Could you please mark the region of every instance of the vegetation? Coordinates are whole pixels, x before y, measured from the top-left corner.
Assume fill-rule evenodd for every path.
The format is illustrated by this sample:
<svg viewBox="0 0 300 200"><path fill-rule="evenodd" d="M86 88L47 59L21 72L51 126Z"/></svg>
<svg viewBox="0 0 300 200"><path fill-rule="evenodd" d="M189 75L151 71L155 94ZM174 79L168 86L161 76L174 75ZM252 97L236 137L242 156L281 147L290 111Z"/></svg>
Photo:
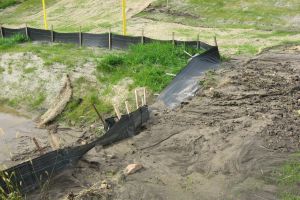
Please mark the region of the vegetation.
<svg viewBox="0 0 300 200"><path fill-rule="evenodd" d="M280 190L280 196L282 200L300 200L300 193L299 189L300 181L300 164L299 160L300 158L300 154L295 154L292 159L282 166L281 168L278 172L278 183Z"/></svg>
<svg viewBox="0 0 300 200"><path fill-rule="evenodd" d="M2 179L5 183L7 185L8 195L4 189L0 187L0 199L11 200L23 200L23 198L19 190L18 189L19 187L13 184L12 181L11 181L15 174L14 173L10 175L7 174L0 171L0 179Z"/></svg>
<svg viewBox="0 0 300 200"><path fill-rule="evenodd" d="M134 81L132 87L141 86L145 86L154 92L159 92L173 79L165 73L177 74L187 63L188 56L184 53L185 47L181 46L174 48L172 44L152 43L153 44L131 46L127 53L109 55L99 60L97 68L98 74L98 78L100 82L109 82L116 83L125 77L131 77ZM187 49L192 55L198 52L194 49Z"/></svg>
<svg viewBox="0 0 300 200"><path fill-rule="evenodd" d="M19 34L17 34L9 38L0 38L0 52L16 46L16 44L23 43L29 40L27 38L25 35Z"/></svg>
<svg viewBox="0 0 300 200"><path fill-rule="evenodd" d="M1 0L0 3L0 9L4 9L10 6L16 5L16 4L20 2L16 0Z"/></svg>

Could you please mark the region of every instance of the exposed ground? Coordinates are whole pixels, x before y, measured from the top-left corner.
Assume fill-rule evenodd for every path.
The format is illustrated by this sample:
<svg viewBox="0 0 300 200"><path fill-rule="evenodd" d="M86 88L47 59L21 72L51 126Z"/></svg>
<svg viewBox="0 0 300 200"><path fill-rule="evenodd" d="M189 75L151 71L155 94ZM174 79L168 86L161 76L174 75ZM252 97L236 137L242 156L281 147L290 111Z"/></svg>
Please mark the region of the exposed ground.
<svg viewBox="0 0 300 200"><path fill-rule="evenodd" d="M283 191L288 191L295 195L300 195L299 185L278 186L279 167L290 159L291 153L299 151L300 147L299 128L300 117L298 111L300 107L300 82L299 47L290 46L269 50L250 60L236 60L223 64L222 68L203 77L202 83L206 83L206 89L202 89L195 98L173 111L162 110L158 104L151 105L152 119L145 130L137 136L104 149L92 150L85 156L75 168L54 181L49 190L50 199L57 199L80 194L85 198L98 195L99 199L223 199L280 199ZM141 163L145 168L141 171L127 177L122 176L122 171L129 163ZM110 185L109 189L100 189L100 184L104 180ZM280 180L290 179L290 176L283 176Z"/></svg>

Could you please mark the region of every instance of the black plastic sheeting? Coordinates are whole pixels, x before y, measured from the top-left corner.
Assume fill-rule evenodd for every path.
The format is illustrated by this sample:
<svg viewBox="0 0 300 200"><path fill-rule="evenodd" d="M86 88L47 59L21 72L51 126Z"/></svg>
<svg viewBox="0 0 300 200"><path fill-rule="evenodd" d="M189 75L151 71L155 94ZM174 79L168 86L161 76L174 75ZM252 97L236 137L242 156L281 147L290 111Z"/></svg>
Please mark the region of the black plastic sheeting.
<svg viewBox="0 0 300 200"><path fill-rule="evenodd" d="M109 35L108 33L102 34L96 34L86 33L82 33L82 45L85 46L96 47L109 48Z"/></svg>
<svg viewBox="0 0 300 200"><path fill-rule="evenodd" d="M64 43L68 43L79 44L79 33L62 33L54 32L54 41L57 42Z"/></svg>
<svg viewBox="0 0 300 200"><path fill-rule="evenodd" d="M131 45L137 44L141 44L142 39L141 37L137 37L125 36L112 34L112 48L121 49L126 49Z"/></svg>
<svg viewBox="0 0 300 200"><path fill-rule="evenodd" d="M30 28L28 28L28 37L33 41L42 41L51 42L51 32L49 30L45 30Z"/></svg>
<svg viewBox="0 0 300 200"><path fill-rule="evenodd" d="M136 44L140 44L144 41L144 44L157 42L162 43L173 43L173 40L160 40L152 39L147 37L143 37L126 36L115 34L111 34L111 48L120 49L127 49L131 45ZM99 34L85 33L81 33L81 44L84 46L96 47L109 48L109 33ZM53 31L53 42L67 43L71 43L80 45L80 33L60 33ZM33 41L44 41L51 42L51 31L47 30L31 28L28 27L28 37ZM187 47L199 48L207 50L213 47L201 41L175 41L175 45L184 45ZM10 37L16 34L26 34L26 28L13 29L2 27L3 37Z"/></svg>
<svg viewBox="0 0 300 200"><path fill-rule="evenodd" d="M26 30L25 28L15 29L6 28L2 27L3 38L4 37L10 37L16 34L21 34L25 35L26 34Z"/></svg>
<svg viewBox="0 0 300 200"><path fill-rule="evenodd" d="M190 97L193 96L200 87L199 82L200 77L204 72L208 70L215 69L219 67L220 59L220 55L217 47L214 47L200 55L193 57L188 64L173 80L161 93L158 97L158 100L163 102L166 106L172 109L176 107L186 100Z"/></svg>
<svg viewBox="0 0 300 200"><path fill-rule="evenodd" d="M147 106L143 106L136 111L131 113L128 115L123 115L120 120L113 125L103 136L96 140L88 144L80 146L66 148L50 152L34 159L10 168L2 172L8 175L8 177L11 177L11 181L12 185L19 188L21 193L25 194L33 190L43 186L45 182L50 180L64 170L71 167L86 153L91 149L97 145L105 146L133 136L137 134L140 130L145 122L147 122L149 118L149 112ZM4 189L5 192L9 193L9 191L6 184L0 176L0 187Z"/></svg>

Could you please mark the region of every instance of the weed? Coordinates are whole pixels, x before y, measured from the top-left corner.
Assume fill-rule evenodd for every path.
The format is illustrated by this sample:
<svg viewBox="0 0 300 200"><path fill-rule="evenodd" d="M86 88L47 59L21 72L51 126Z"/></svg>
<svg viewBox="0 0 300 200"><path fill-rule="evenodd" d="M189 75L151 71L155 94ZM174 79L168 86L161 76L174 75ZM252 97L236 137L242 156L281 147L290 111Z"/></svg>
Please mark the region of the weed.
<svg viewBox="0 0 300 200"><path fill-rule="evenodd" d="M12 181L15 175L13 172L11 175L10 175L4 172L1 172L0 170L0 180L1 180L6 184L6 188L1 188L0 186L0 199L13 200L23 200L23 198L20 191L19 190L19 186L14 184L13 181ZM20 185L23 183L19 183Z"/></svg>

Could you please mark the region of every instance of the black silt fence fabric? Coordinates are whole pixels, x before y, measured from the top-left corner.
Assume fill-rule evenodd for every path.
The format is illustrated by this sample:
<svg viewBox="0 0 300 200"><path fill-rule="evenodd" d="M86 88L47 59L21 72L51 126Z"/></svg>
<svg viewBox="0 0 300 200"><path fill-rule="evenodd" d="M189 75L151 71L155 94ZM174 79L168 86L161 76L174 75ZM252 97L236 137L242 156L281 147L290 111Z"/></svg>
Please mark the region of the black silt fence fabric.
<svg viewBox="0 0 300 200"><path fill-rule="evenodd" d="M64 170L71 167L86 153L96 145L107 145L112 144L126 138L136 135L141 128L144 123L149 119L149 112L147 106L144 106L133 112L128 115L123 115L120 120L113 125L106 133L105 135L94 141L88 144L74 147L70 147L50 152L34 159L30 161L25 162L18 165L5 170L3 173L8 174L9 177L12 177L11 182L14 186L18 187L23 195L33 190L42 186L48 180L52 178L60 173ZM4 181L0 176L0 186L4 191L8 193L8 187Z"/></svg>
<svg viewBox="0 0 300 200"><path fill-rule="evenodd" d="M32 28L28 28L28 32L29 38L33 41L44 41L51 42L51 31L47 30L37 29Z"/></svg>
<svg viewBox="0 0 300 200"><path fill-rule="evenodd" d="M25 35L26 34L26 30L25 28L15 29L6 28L2 27L3 38L4 37L11 37L17 34L21 34Z"/></svg>
<svg viewBox="0 0 300 200"><path fill-rule="evenodd" d="M218 68L220 61L220 57L218 47L214 47L202 54L192 58L192 59L188 64L173 80L161 93L158 97L158 100L163 102L166 106L170 108L174 108L178 106L187 99L195 94L195 93L199 88L199 81L200 77L205 71Z"/></svg>
<svg viewBox="0 0 300 200"><path fill-rule="evenodd" d="M96 34L86 33L82 33L82 45L84 46L99 47L108 48L109 46L109 35L108 33L104 34Z"/></svg>
<svg viewBox="0 0 300 200"><path fill-rule="evenodd" d="M68 43L79 44L79 33L62 33L54 32L54 41L57 42L64 43Z"/></svg>
<svg viewBox="0 0 300 200"><path fill-rule="evenodd" d="M131 45L137 44L141 44L141 37L137 37L125 36L113 34L111 35L112 43L112 48L121 49L126 49Z"/></svg>

